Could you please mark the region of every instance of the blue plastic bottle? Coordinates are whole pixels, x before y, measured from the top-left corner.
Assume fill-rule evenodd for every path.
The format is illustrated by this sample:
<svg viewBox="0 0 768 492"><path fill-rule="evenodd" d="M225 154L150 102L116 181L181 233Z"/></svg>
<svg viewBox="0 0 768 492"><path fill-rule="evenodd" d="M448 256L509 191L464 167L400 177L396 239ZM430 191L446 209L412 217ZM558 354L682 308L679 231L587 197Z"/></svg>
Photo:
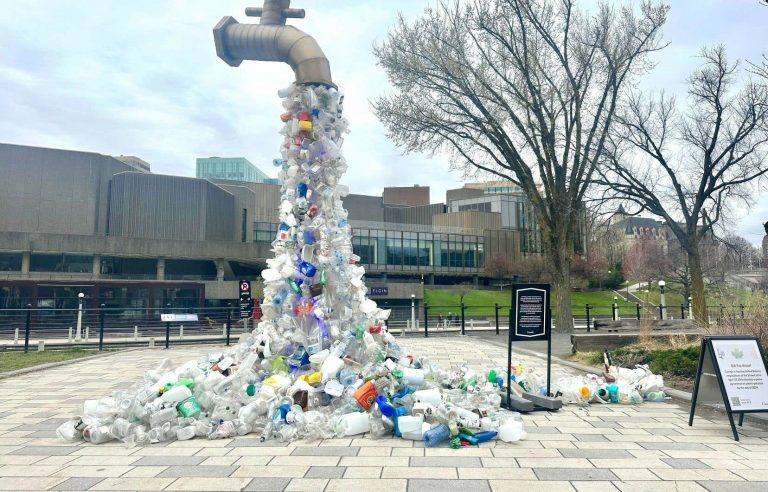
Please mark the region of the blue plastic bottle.
<svg viewBox="0 0 768 492"><path fill-rule="evenodd" d="M423 438L426 447L434 447L450 438L450 431L449 427L445 424L440 424L435 427L424 433Z"/></svg>

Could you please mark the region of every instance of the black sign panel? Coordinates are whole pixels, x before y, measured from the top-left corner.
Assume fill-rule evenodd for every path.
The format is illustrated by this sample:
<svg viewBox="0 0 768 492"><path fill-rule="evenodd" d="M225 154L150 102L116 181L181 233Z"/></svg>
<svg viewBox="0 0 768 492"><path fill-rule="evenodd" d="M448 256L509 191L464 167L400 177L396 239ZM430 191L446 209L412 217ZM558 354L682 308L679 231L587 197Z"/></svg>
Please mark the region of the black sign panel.
<svg viewBox="0 0 768 492"><path fill-rule="evenodd" d="M548 340L550 336L550 284L513 284L512 289L512 308L510 312L510 319L512 323L510 330L510 340L525 341Z"/></svg>
<svg viewBox="0 0 768 492"><path fill-rule="evenodd" d="M250 281L246 280L241 280L239 283L239 309L240 319L247 318L251 318L251 286Z"/></svg>

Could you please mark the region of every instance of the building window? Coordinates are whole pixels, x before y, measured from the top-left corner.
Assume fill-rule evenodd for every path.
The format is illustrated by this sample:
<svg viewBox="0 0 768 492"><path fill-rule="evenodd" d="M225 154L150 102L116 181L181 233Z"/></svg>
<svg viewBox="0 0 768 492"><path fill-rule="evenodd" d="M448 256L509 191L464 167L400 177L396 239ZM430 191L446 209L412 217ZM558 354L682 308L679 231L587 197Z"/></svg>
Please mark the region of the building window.
<svg viewBox="0 0 768 492"><path fill-rule="evenodd" d="M0 253L0 271L21 271L22 261L22 253Z"/></svg>
<svg viewBox="0 0 768 492"><path fill-rule="evenodd" d="M277 231L278 224L271 223L257 222L254 229L254 241L259 242L272 243L276 239Z"/></svg>
<svg viewBox="0 0 768 492"><path fill-rule="evenodd" d="M91 273L93 266L93 257L88 255L50 254L32 253L30 261L30 271L35 272L58 272L81 273Z"/></svg>

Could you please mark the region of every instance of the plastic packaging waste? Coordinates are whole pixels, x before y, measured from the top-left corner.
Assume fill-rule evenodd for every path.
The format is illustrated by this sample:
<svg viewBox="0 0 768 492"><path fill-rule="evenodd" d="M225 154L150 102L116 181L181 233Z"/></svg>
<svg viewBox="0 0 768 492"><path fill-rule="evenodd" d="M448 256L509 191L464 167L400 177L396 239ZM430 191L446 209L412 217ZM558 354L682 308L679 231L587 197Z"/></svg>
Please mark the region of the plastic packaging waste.
<svg viewBox="0 0 768 492"><path fill-rule="evenodd" d="M328 438L366 433L373 437L392 435L409 439L423 439L428 447L448 442L454 447L497 437L511 442L526 436L518 416L500 409L500 392L507 386L540 393L544 379L535 369L518 364L509 368L440 367L410 352L386 329L390 313L368 298L360 256L354 254L349 217L341 200L349 191L339 183L348 167L341 149L349 126L343 115L343 94L327 86L291 86L279 91L283 101L280 155L274 160L281 185L279 202L275 204L278 224L271 246L273 254L262 273L264 284L261 317L251 333L243 333L237 345L177 365L168 359L145 371L144 380L98 400L85 400L82 417L63 423L56 433L68 443L83 439L96 444L119 438L129 446L196 438L221 439L255 432L262 441ZM573 393L575 400L631 403L659 399L664 382L644 367L610 370L616 384L580 377Z"/></svg>
<svg viewBox="0 0 768 492"><path fill-rule="evenodd" d="M423 438L426 447L434 447L441 443L446 441L450 438L451 434L449 427L445 424L440 424L424 433Z"/></svg>

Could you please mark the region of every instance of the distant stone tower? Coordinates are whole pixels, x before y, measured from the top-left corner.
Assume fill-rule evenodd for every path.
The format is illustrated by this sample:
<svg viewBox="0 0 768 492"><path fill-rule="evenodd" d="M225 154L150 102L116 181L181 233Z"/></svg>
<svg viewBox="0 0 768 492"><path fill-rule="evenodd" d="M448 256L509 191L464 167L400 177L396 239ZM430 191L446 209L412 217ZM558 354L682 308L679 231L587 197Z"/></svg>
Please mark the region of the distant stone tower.
<svg viewBox="0 0 768 492"><path fill-rule="evenodd" d="M763 223L766 234L763 238L762 243L763 266L768 268L768 222Z"/></svg>

